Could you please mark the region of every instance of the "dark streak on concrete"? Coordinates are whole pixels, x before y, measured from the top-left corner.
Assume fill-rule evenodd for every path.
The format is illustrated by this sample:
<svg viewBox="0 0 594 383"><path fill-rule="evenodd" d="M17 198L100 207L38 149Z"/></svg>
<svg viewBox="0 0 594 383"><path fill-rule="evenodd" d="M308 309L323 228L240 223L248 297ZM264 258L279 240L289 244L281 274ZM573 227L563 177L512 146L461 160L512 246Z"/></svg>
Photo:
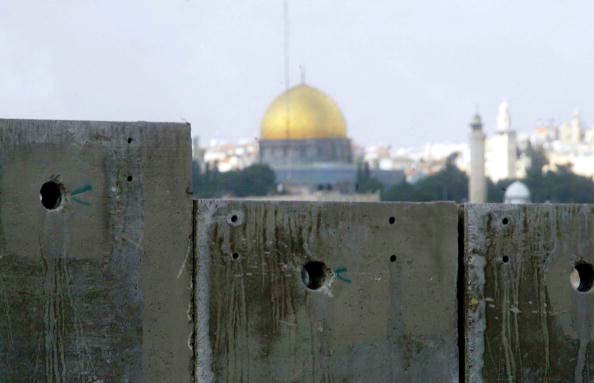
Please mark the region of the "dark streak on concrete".
<svg viewBox="0 0 594 383"><path fill-rule="evenodd" d="M593 261L594 226L589 223L594 217L593 206L579 205L472 205L467 207L467 215L473 216L467 230L473 234L466 244L466 264L472 271L472 257L484 257L484 289L481 293L473 287L469 291L469 298L477 297L477 303L485 306L484 323L471 323L472 326L484 326L484 354L469 349L470 371L475 364L482 367L479 378L486 382L497 381L515 382L526 381L552 382L565 381L587 382L592 380L594 354L590 346L593 322L592 306L594 295L577 293L570 285L569 276L577 260ZM470 331L468 340L472 345L479 333ZM469 303L467 316L475 309ZM503 217L509 219L507 226L502 223Z"/></svg>
<svg viewBox="0 0 594 383"><path fill-rule="evenodd" d="M186 254L191 253L191 201L184 191L190 186L190 160L189 128L182 124L174 124L25 120L0 120L0 313L0 381L89 382L129 381L134 382L190 381L191 356L187 340L192 331L187 315L190 292L191 274L182 268ZM40 205L39 187L50 178L64 184L64 205L49 212ZM88 205L74 204L70 193L81 185L91 185L84 198ZM133 135L133 143L126 142Z"/></svg>
<svg viewBox="0 0 594 383"><path fill-rule="evenodd" d="M208 341L199 346L197 358L208 365L202 365L203 372L211 368L214 382L260 382L264 381L303 382L452 381L458 380L457 338L456 334L457 210L454 204L367 204L263 202L200 200L197 220L208 237L207 243L198 245L198 260L209 259L209 273L197 284L208 284L208 310L199 312L209 320ZM309 260L323 261L330 270L346 267L351 284L340 282L334 274L320 291L308 291L301 280L301 268ZM230 211L244 212L245 222L238 226L229 225L226 218ZM400 218L400 225L389 225L385 211ZM389 256L398 253L398 262L390 262ZM239 252L241 257L235 260L230 255Z"/></svg>

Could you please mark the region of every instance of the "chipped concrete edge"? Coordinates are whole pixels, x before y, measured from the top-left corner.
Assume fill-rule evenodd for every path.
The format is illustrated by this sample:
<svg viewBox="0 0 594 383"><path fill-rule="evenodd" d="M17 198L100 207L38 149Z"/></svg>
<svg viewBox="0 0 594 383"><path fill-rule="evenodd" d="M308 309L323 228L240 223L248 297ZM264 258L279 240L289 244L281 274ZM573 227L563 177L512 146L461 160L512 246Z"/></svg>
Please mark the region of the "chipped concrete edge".
<svg viewBox="0 0 594 383"><path fill-rule="evenodd" d="M208 236L215 213L225 203L219 200L193 200L194 206L196 231L195 256L197 260L195 274L196 279L194 296L195 304L195 378L197 382L205 383L214 381L212 350L209 337L210 299L210 283L209 279L210 267L209 243Z"/></svg>
<svg viewBox="0 0 594 383"><path fill-rule="evenodd" d="M464 217L464 264L466 268L465 305L464 318L458 319L465 321L466 337L466 382L483 382L482 372L484 363L484 353L485 349L484 338L486 327L484 292L486 259L480 250L486 248L486 239L483 229L483 216L489 209L488 205L462 205Z"/></svg>

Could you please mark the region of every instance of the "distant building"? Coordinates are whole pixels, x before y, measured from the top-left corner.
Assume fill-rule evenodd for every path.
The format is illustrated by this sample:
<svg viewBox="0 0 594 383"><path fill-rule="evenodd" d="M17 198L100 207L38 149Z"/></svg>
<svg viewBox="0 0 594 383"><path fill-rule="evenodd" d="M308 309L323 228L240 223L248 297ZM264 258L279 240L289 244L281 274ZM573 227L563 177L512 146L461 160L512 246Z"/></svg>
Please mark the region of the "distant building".
<svg viewBox="0 0 594 383"><path fill-rule="evenodd" d="M252 197L247 197L244 199L255 200L286 201L321 201L344 202L378 202L381 200L379 192L373 193L342 193L335 191L318 191L312 192L308 189L300 193L296 191L292 194L284 194Z"/></svg>
<svg viewBox="0 0 594 383"><path fill-rule="evenodd" d="M209 165L211 169L216 168L219 172L224 172L243 169L257 162L258 154L258 146L255 140L246 140L233 144L221 142L213 141L205 148L202 151L202 157L205 164Z"/></svg>
<svg viewBox="0 0 594 383"><path fill-rule="evenodd" d="M572 165L572 170L577 174L589 177L594 177L594 129L585 127L577 108L572 115L570 121L557 126L550 122L546 127L548 136L538 135L539 132L545 129L544 127L537 128L536 133L529 138L531 144L542 149L546 155L549 162L543 170L550 170L554 171L560 166Z"/></svg>
<svg viewBox="0 0 594 383"><path fill-rule="evenodd" d="M286 191L301 190L305 187L312 191L340 191L344 193L352 193L356 191L356 183L357 167L353 160L352 144L347 135L347 124L339 107L330 97L319 90L303 83L286 91L274 100L264 115L261 126L261 136L259 142L259 161L273 167L278 181ZM388 170L372 169L370 175L389 185L400 182L405 174L398 170Z"/></svg>
<svg viewBox="0 0 594 383"><path fill-rule="evenodd" d="M583 138L583 131L579 111L575 110L570 121L570 122L562 124L559 129L559 140L564 144L575 145L581 143Z"/></svg>
<svg viewBox="0 0 594 383"><path fill-rule="evenodd" d="M347 135L346 121L336 103L329 96L314 88L303 84L292 88L275 99L267 111L262 121L260 143L260 161L278 168L320 164L352 164L351 142Z"/></svg>

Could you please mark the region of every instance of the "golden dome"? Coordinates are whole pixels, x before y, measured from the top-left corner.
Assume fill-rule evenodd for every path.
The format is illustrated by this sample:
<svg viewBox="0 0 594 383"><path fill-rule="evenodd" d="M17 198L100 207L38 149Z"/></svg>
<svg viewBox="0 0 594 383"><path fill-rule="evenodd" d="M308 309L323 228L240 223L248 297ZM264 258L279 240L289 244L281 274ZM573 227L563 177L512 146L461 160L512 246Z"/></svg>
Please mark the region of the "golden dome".
<svg viewBox="0 0 594 383"><path fill-rule="evenodd" d="M329 96L314 88L303 84L290 89L275 99L268 109L262 121L261 128L261 140L286 140L332 138L347 138L346 122L338 106Z"/></svg>

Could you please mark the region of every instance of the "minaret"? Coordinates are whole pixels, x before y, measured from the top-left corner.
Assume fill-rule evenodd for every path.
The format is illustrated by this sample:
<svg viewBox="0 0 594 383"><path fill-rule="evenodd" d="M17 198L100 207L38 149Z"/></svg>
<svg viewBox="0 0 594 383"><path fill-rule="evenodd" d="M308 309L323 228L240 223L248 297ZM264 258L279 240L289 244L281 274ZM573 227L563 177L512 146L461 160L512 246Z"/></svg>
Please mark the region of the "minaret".
<svg viewBox="0 0 594 383"><path fill-rule="evenodd" d="M469 203L482 203L486 202L487 192L485 172L485 134L482 128L483 127L480 115L476 114L470 124L471 129L470 138L470 169L469 192Z"/></svg>
<svg viewBox="0 0 594 383"><path fill-rule="evenodd" d="M511 125L511 120L508 103L504 100L499 106L498 110L497 121L497 128L498 132L502 133L510 131Z"/></svg>
<svg viewBox="0 0 594 383"><path fill-rule="evenodd" d="M517 141L516 134L515 130L511 129L511 121L508 104L505 101L500 104L500 115L503 109L505 123L503 125L504 129L498 126L501 132L503 132L506 137L507 147L506 153L507 159L507 179L515 179L517 175L516 165L517 153Z"/></svg>
<svg viewBox="0 0 594 383"><path fill-rule="evenodd" d="M517 146L516 132L511 127L511 121L508 104L504 100L499 107L497 117L497 129L493 137L489 139L487 158L487 165L490 178L495 182L504 179L515 179L517 174L516 168Z"/></svg>

